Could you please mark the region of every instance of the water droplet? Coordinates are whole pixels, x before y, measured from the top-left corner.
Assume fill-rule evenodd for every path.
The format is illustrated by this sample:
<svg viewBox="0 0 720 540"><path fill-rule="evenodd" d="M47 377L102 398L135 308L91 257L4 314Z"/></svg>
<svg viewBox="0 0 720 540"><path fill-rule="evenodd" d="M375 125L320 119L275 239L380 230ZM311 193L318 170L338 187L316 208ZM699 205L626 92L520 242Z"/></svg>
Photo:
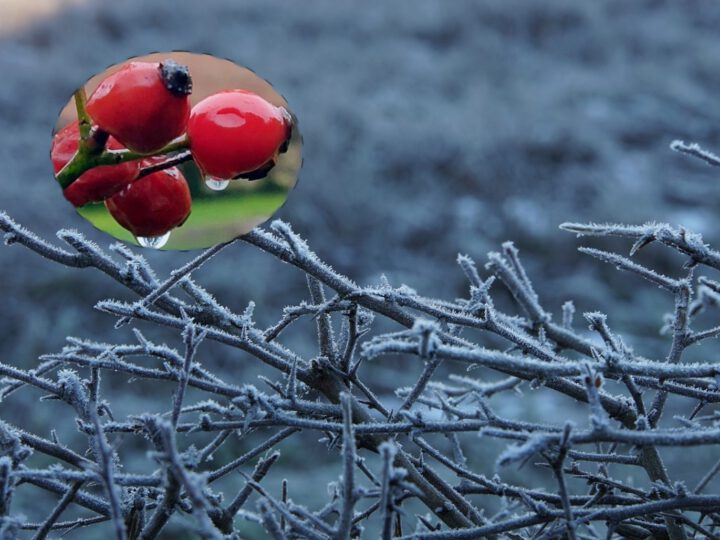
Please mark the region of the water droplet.
<svg viewBox="0 0 720 540"><path fill-rule="evenodd" d="M216 177L207 176L205 179L205 183L210 190L217 191L222 191L226 189L230 182L230 180L214 178Z"/></svg>
<svg viewBox="0 0 720 540"><path fill-rule="evenodd" d="M165 235L150 237L136 237L137 242L143 247L148 248L159 249L166 245L170 237L170 232L163 234Z"/></svg>

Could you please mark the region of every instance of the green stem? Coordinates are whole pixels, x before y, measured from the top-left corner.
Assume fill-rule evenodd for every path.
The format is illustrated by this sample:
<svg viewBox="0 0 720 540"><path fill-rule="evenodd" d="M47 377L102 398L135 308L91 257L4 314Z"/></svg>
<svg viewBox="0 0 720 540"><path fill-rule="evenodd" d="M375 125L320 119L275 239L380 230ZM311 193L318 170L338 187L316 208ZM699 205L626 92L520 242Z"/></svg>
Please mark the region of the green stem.
<svg viewBox="0 0 720 540"><path fill-rule="evenodd" d="M149 154L144 154L127 150L105 150L100 153L94 154L86 149L83 145L82 141L77 153L57 174L56 179L64 190L71 184L80 176L88 170L98 166L111 165L115 165L148 157L162 155L187 149L189 145L188 137L185 135L157 151Z"/></svg>
<svg viewBox="0 0 720 540"><path fill-rule="evenodd" d="M88 140L92 126L92 122L86 110L87 96L84 86L77 89L74 94L75 104L79 123L80 139L80 148Z"/></svg>
<svg viewBox="0 0 720 540"><path fill-rule="evenodd" d="M127 150L118 151L104 149L109 135L102 130L92 128L92 120L86 110L87 97L85 88L81 87L73 93L79 124L80 139L77 152L69 162L56 174L56 179L64 190L85 172L95 167L107 165L115 165L147 157L161 155L188 149L189 142L186 134L157 151L149 154L143 154Z"/></svg>

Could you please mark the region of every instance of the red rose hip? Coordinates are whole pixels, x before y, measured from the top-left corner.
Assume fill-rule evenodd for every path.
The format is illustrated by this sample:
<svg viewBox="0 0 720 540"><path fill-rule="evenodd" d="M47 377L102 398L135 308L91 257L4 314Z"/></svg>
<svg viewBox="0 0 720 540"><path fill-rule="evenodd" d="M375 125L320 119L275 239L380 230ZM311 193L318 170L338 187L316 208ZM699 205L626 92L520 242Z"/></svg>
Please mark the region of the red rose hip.
<svg viewBox="0 0 720 540"><path fill-rule="evenodd" d="M292 122L289 114L284 108L275 106L257 94L246 90L228 90L210 96L201 101L192 108L187 130L193 159L204 174L220 179L231 179L270 165L279 152L283 151L291 134Z"/></svg>
<svg viewBox="0 0 720 540"><path fill-rule="evenodd" d="M140 178L127 186L121 191L105 201L106 207L118 223L138 238L156 237L164 235L174 228L183 224L191 212L191 195L187 182L178 168L171 167ZM145 160L142 165L152 165L153 161Z"/></svg>
<svg viewBox="0 0 720 540"><path fill-rule="evenodd" d="M100 202L116 193L137 177L140 165L136 160L115 165L99 166L88 170L63 190L63 194L74 206L79 207L91 202ZM66 126L56 133L53 139L51 150L51 157L53 168L56 174L72 159L78 150L80 137L78 120ZM113 150L126 149L111 136L107 141L106 148Z"/></svg>
<svg viewBox="0 0 720 540"><path fill-rule="evenodd" d="M190 113L190 102L189 95L192 90L192 83L188 69L169 59L162 62L129 62L118 71L108 76L92 94L88 100L86 109L95 124L101 129L109 133L129 149L142 153L151 153L159 150L174 139L184 133Z"/></svg>

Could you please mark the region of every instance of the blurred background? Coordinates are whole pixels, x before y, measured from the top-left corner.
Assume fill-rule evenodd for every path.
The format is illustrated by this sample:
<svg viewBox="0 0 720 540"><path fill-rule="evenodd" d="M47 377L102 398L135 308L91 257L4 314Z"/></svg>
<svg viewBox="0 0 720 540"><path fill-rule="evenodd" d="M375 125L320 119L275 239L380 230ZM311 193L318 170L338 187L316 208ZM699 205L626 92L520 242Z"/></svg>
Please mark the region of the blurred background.
<svg viewBox="0 0 720 540"><path fill-rule="evenodd" d="M160 50L185 50L216 55L248 67L273 84L297 115L304 140L301 180L277 216L290 221L324 260L362 284L377 283L383 272L394 286L405 283L424 294L451 298L466 294L465 278L454 262L457 252L468 253L480 262L504 240L514 240L546 308L557 315L563 301L573 298L579 313L596 309L610 313L609 323L646 356L661 358L668 344L657 336L663 313L672 309L671 299L636 279L577 254L578 240L557 229L562 221L666 221L703 234L706 242L720 246L717 209L720 202L717 171L668 150L672 139L686 139L720 152L720 110L717 106L720 4L713 1L610 0L604 2L493 0L425 0L381 2L189 0L39 1L1 0L0 5L0 156L3 174L0 206L25 226L47 237L62 227L76 228L105 246L112 240L86 223L59 196L47 154L57 115L79 83L128 57ZM96 301L112 296L130 299L129 294L94 271L73 271L50 264L19 247L0 249L0 293L6 300L0 334L0 358L23 367L35 365L38 355L61 349L66 334L112 342L133 340L129 329L113 330L114 320L91 309ZM283 306L307 298L303 275L240 242L213 260L195 278L229 306L239 311L253 299L259 326L273 324ZM238 351L207 345L202 361L248 383L264 370ZM0 406L3 418L31 409L28 428L47 434L48 405L13 398ZM388 388L411 382L418 374L386 363L368 374ZM660 248L650 248L639 260L677 277L682 261ZM145 252L162 276L197 253ZM287 343L309 357L315 350L310 331L291 334ZM626 243L592 242L596 246L628 250ZM176 336L146 331L179 347ZM334 474L335 452L327 451L327 468ZM290 462L281 474L303 476ZM718 352L708 343L704 353ZM668 456L671 465L683 457Z"/></svg>

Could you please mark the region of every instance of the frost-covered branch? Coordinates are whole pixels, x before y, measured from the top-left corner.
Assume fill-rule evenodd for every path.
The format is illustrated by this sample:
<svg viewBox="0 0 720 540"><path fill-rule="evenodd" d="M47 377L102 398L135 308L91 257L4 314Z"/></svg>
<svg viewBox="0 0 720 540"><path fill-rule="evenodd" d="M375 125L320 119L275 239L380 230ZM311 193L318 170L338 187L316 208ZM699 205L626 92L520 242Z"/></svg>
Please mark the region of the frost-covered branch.
<svg viewBox="0 0 720 540"><path fill-rule="evenodd" d="M659 223L641 226L564 224L563 228L582 236L620 236L631 240L629 257L584 246L581 252L641 277L666 294L675 307L667 322L668 354L644 356L630 347L617 319L596 311L584 313L590 331L577 328L572 301L556 311L544 304L513 243L489 255L484 276L470 257L461 254L457 261L468 282L465 298L440 299L385 280L364 286L327 265L289 225L279 221L240 238L304 273L309 291L289 304L264 331L255 326L253 303L237 314L197 283L201 269L226 245L211 248L161 279L143 256L118 243L107 252L77 232L61 231L57 237L69 247L57 247L0 214L7 244L20 244L49 260L73 268L95 268L133 293L134 298L100 300L95 307L121 325L152 325L178 337L180 349L150 341L137 327L129 344L71 338L60 352L47 352L31 370L10 358L0 362L0 394L6 402L33 391L42 400L37 406L62 408L75 419L79 434L46 437L15 426L21 421L7 413L0 426L0 526L45 538L51 531L85 527L104 528L108 537L153 539L181 523L205 539L240 535L246 520L261 525L271 538L493 538L512 532L514 538L594 538L601 525L609 538L665 536L674 540L720 534L720 496L717 492L718 463L711 459L692 492L662 458L678 448L710 450L720 445L720 417L705 407L720 402L720 366L710 349L694 349L719 335L718 325L700 325L698 316L720 303L720 284L698 272L720 270L720 254L690 232ZM337 481L329 488L330 500L318 507L293 501L292 482L274 493L268 473L283 468L286 444L299 444L309 475L317 452L339 452ZM150 401L156 409L115 414L133 407L113 405L113 388L101 376L112 373L112 379L140 381L143 388L164 388ZM692 259L678 278L637 263L631 257L654 242L669 246ZM22 522L12 495L28 489L42 489L54 498L44 520ZM547 466L554 473L557 494L533 484L534 476L504 478L510 468ZM309 332L318 346L300 353L287 346L290 332ZM200 354L210 347L226 346L237 365L217 366L212 355ZM126 450L147 452L153 471L138 471ZM536 405L534 393L567 407L558 415ZM501 309L493 298L500 287L506 287L513 306ZM262 373L258 387L243 378L249 361ZM479 459L497 464L492 478L474 469ZM122 389L128 405L142 390L130 384ZM407 501L424 506L428 514L414 516ZM71 506L79 518L58 521ZM392 368L392 376L378 378L375 372Z"/></svg>

